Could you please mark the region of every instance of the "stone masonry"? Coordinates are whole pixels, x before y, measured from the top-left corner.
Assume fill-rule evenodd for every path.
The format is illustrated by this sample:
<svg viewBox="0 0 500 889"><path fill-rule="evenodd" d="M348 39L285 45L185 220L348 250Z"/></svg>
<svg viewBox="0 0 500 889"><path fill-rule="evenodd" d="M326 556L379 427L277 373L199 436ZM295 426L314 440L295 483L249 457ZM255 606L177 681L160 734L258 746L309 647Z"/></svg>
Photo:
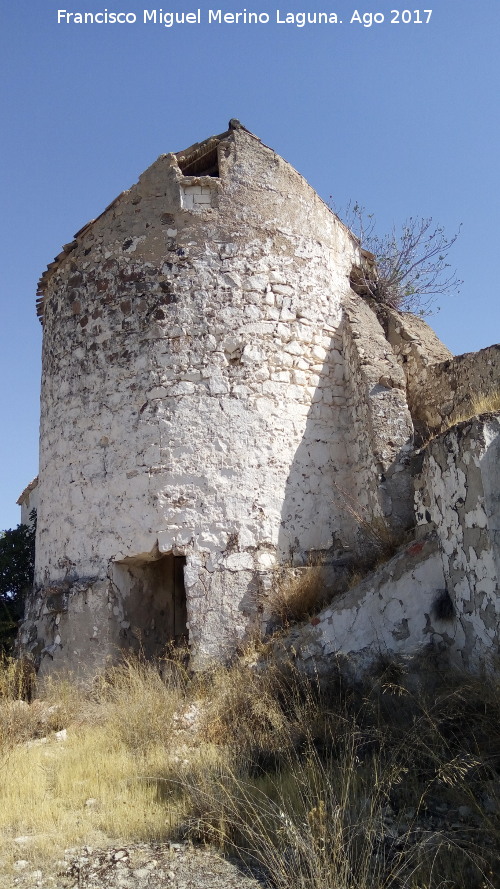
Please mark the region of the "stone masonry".
<svg viewBox="0 0 500 889"><path fill-rule="evenodd" d="M156 656L171 642L188 641L194 668L231 655L243 640L262 629L275 565L299 566L319 558L333 566L362 556L370 522L397 536L429 515L427 533L447 521L436 505L414 506L415 467L412 381L425 365L449 360L442 343L427 351L417 335L409 363L400 330L418 322L388 310L386 316L350 288L350 273L364 261L357 240L294 169L235 120L226 132L177 153L161 156L95 220L83 227L49 267L40 280L38 310L44 327L38 486L30 485L20 498L26 512L35 500L38 508L35 581L18 647L35 658L43 673L64 668L87 674L128 648ZM417 480L419 504L426 502L425 483ZM433 574L431 598L445 581ZM436 466L430 461L425 476L430 482ZM491 460L486 485L495 485ZM377 608L375 595L367 612Z"/></svg>

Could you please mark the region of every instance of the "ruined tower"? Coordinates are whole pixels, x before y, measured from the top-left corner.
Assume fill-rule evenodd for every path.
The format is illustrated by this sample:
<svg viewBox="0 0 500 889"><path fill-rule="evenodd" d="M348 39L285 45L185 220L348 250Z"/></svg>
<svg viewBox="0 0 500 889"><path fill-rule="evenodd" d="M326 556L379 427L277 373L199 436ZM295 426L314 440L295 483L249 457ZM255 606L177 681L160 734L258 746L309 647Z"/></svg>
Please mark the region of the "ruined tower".
<svg viewBox="0 0 500 889"><path fill-rule="evenodd" d="M44 329L35 589L21 636L22 646L42 661L42 668L93 666L127 645L157 655L169 640L188 639L195 666L228 654L258 623L263 591L276 563L304 563L312 552L333 553L357 546L353 507L401 524L407 522L408 502L403 459L412 431L402 372L373 313L350 288L351 269L361 262L358 242L291 165L234 120L227 131L176 154L162 155L96 219L82 228L41 277L38 306ZM370 328L370 362L359 342Z"/></svg>

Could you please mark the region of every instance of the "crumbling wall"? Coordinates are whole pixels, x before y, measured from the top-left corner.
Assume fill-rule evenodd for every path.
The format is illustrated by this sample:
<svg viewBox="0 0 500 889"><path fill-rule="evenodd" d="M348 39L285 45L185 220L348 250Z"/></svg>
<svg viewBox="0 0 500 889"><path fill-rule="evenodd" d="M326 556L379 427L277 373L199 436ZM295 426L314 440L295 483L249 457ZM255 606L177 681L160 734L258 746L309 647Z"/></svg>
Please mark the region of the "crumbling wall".
<svg viewBox="0 0 500 889"><path fill-rule="evenodd" d="M477 352L464 354L434 365L429 365L409 389L409 396L412 412L424 436L442 431L463 415L468 416L475 401L482 396L498 393L500 386L500 345L493 345Z"/></svg>
<svg viewBox="0 0 500 889"><path fill-rule="evenodd" d="M494 345L479 351L454 357L424 320L410 313L404 313L373 303L395 356L405 372L408 404L417 430L424 439L447 428L462 415L467 415L475 398L497 392L500 384L500 345Z"/></svg>
<svg viewBox="0 0 500 889"><path fill-rule="evenodd" d="M87 588L89 603L98 589L110 621L120 625L126 591L117 584L114 566L128 559L144 560L156 553L183 556L189 637L194 661L201 664L232 650L258 616L260 579L276 561L301 560L310 552L352 543L353 530L335 503L336 486L349 487L351 476L346 441L349 418L340 384L346 375L339 331L343 301L349 292L349 272L358 252L356 241L296 171L242 128L225 133L218 143L218 176L185 176L176 155L161 156L129 191L124 193L91 225L84 227L43 278L44 329L40 469L40 501L36 565L36 592L23 637L54 658L53 664L72 664L72 648L54 620L40 620L49 589L69 587L68 622L72 619L71 590ZM117 642L105 620L89 618L88 626L97 627L86 641L105 656Z"/></svg>
<svg viewBox="0 0 500 889"><path fill-rule="evenodd" d="M358 525L357 548L363 550L370 544L366 532L380 519L391 532L399 534L414 523L413 500L413 487L409 465L413 442L413 425L406 401L405 391L406 385L405 376L394 355L375 314L364 300L351 296L344 304L344 322L342 326L343 347L346 369L347 408L349 419L347 443L351 463L354 468L350 490L339 494L340 500L344 499L347 508L356 514Z"/></svg>
<svg viewBox="0 0 500 889"><path fill-rule="evenodd" d="M194 667L228 655L259 622L271 571L276 564L302 566L321 555L346 558L367 548L366 528L384 528L393 538L413 525L412 420L438 430L468 389L491 386L498 372L499 347L454 360L424 322L376 305L350 290L351 270L362 262L358 242L294 169L234 121L227 132L178 154L162 155L133 186L75 236L41 278L39 309L44 325L35 587L21 633L21 647L42 658L42 671L79 665L95 668L124 645L139 647L143 638L152 657L170 639L188 634ZM447 508L428 496L423 522L436 527L437 541L409 551L344 599L342 621L326 618L328 648L353 632L359 652L402 642L404 650L434 636L474 660L466 623L442 632L430 614L439 589L461 604L463 579L445 547L454 527ZM466 523L484 501L495 502L492 447L483 443L481 495L462 520ZM464 557L461 572L491 571L496 545ZM473 611L490 615L496 606L492 589L484 591L476 574ZM419 491L426 491L443 461L426 453ZM166 565L180 565L178 600L162 573ZM477 449L459 450L455 456L473 471ZM496 635L489 616L478 650ZM487 518L489 542L499 534Z"/></svg>
<svg viewBox="0 0 500 889"><path fill-rule="evenodd" d="M460 424L432 440L425 449L422 469L417 482L417 521L422 525L434 523L439 540L446 586L454 607L456 628L454 644L465 666L475 668L482 662L490 660L498 651L500 640L500 416L486 415Z"/></svg>
<svg viewBox="0 0 500 889"><path fill-rule="evenodd" d="M500 642L500 415L486 415L461 424L434 438L420 454L420 465L415 479L417 528L415 539L346 593L335 597L332 603L306 624L293 630L283 643L286 652L293 654L306 670L329 671L333 655L346 656L355 672L364 672L378 657L423 654L428 650L462 668L473 670L496 667Z"/></svg>
<svg viewBox="0 0 500 889"><path fill-rule="evenodd" d="M425 539L413 542L347 592L335 598L331 605L323 610L306 624L292 630L279 647L288 656L292 655L304 670L327 675L335 658L345 657L354 673L364 673L380 657L408 655L424 652L430 646L448 645L453 632L451 621L440 619L435 607L445 583L437 538L432 535Z"/></svg>
<svg viewBox="0 0 500 889"><path fill-rule="evenodd" d="M37 512L39 495L38 488L38 477L35 477L23 491L17 501L17 503L21 509L21 524L29 525L31 521L31 516L33 511Z"/></svg>
<svg viewBox="0 0 500 889"><path fill-rule="evenodd" d="M411 313L398 311L385 304L381 304L371 300L370 303L376 312L383 327L388 341L396 358L404 370L408 385L412 389L417 387L422 374L428 366L440 363L454 357L449 349L441 342L433 329L420 317Z"/></svg>

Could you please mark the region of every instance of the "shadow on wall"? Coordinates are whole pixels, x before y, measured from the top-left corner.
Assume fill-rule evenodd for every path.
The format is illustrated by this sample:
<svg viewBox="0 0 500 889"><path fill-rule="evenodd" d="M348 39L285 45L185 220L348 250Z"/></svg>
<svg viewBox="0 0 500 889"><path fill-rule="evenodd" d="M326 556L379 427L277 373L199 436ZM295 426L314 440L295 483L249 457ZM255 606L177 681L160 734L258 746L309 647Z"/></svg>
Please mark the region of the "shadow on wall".
<svg viewBox="0 0 500 889"><path fill-rule="evenodd" d="M350 471L347 445L349 419L347 405L344 360L340 334L335 334L325 354L321 371L308 375L307 385L315 387L300 443L294 455L286 483L278 542L278 561L298 565L306 565L311 553L324 553L342 549L352 542L354 530L350 517L339 508L339 490L350 489Z"/></svg>
<svg viewBox="0 0 500 889"><path fill-rule="evenodd" d="M167 645L171 643L179 645L187 642L187 628L186 595L184 581L184 567L186 561L184 557L167 554L154 560L133 559L126 562L115 564L113 570L113 583L118 592L117 601L113 607L116 618L120 621L119 642L120 648L140 653L149 660L163 655Z"/></svg>
<svg viewBox="0 0 500 889"><path fill-rule="evenodd" d="M368 378L361 383L345 360L342 325L332 339L315 382L315 389L306 419L302 438L293 458L285 489L278 543L278 561L285 564L306 565L325 558L328 563L342 556L368 560L390 542L397 542L414 523L412 465L412 440L404 423L397 422L398 436L393 438L393 420L408 414L405 397L401 390L371 384ZM375 411L388 421L381 424L386 440L374 431L371 414Z"/></svg>
<svg viewBox="0 0 500 889"><path fill-rule="evenodd" d="M493 550L493 555L496 565L497 578L500 578L500 487L499 483L500 467L500 435L496 435L492 441L483 458L482 472L484 495L485 510L488 517L488 521Z"/></svg>

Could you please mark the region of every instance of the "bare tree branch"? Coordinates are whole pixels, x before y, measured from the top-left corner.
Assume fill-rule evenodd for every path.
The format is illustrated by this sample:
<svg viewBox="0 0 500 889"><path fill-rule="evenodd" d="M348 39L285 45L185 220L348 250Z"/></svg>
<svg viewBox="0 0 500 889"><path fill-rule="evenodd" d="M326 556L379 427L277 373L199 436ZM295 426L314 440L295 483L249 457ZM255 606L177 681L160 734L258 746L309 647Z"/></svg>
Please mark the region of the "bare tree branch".
<svg viewBox="0 0 500 889"><path fill-rule="evenodd" d="M431 312L437 296L458 291L462 283L447 261L449 251L457 240L460 230L450 237L446 235L443 227L434 223L432 217L409 217L398 231L395 226L386 236L377 234L375 217L356 202L351 202L340 215L359 240L361 247L375 256L375 265L357 270L356 289L361 293L400 310L425 315Z"/></svg>

